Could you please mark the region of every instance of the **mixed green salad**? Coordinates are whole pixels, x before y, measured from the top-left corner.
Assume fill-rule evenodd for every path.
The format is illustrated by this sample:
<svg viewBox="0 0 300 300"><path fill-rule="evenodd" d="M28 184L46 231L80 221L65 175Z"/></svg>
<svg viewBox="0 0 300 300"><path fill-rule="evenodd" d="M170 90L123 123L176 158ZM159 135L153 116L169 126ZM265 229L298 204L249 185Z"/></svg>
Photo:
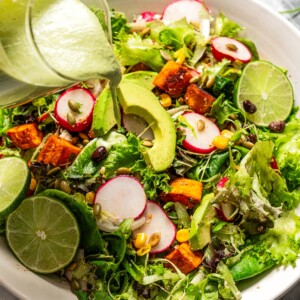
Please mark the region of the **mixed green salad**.
<svg viewBox="0 0 300 300"><path fill-rule="evenodd" d="M239 282L255 276L273 267L295 265L300 251L300 219L295 211L300 201L300 121L297 117L298 108L294 106L294 95L286 70L260 58L254 42L242 36L244 28L221 13L213 15L205 4L197 0L172 2L162 13L144 11L131 22L122 12L111 10L111 24L114 52L121 65L123 77L116 91L111 90L107 81L95 79L80 83L59 93L37 99L25 105L0 110L0 231L6 238L11 249L24 266L35 272L45 274L53 273L68 280L74 294L81 299L241 299L242 295L238 287ZM93 10L105 30L104 14L98 10Z"/></svg>

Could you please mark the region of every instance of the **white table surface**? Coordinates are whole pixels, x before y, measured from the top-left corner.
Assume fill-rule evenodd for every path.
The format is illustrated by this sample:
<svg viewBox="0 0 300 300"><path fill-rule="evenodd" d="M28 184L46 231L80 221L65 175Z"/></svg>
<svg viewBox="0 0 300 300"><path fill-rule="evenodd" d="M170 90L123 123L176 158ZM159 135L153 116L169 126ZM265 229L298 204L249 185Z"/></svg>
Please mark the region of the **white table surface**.
<svg viewBox="0 0 300 300"><path fill-rule="evenodd" d="M292 9L298 7L300 7L300 0L259 0L263 2L264 2L272 7L272 9L276 10L276 11L280 12ZM299 300L300 298L300 283L296 286L290 291L281 299L279 300ZM288 19L300 30L300 10L298 13L290 14L282 14ZM0 286L0 300L19 300L15 297L8 291L4 288ZM236 0L239 1L248 1L246 0ZM262 299L253 299L256 300L264 300ZM62 299L56 299L59 300L64 300ZM0 271L1 273L1 268Z"/></svg>

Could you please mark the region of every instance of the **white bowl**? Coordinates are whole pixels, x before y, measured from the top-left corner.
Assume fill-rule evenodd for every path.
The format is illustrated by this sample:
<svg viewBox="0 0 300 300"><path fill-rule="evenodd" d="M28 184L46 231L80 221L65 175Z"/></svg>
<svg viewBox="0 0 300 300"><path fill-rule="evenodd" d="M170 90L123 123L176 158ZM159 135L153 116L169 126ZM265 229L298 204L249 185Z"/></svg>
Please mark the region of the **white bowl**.
<svg viewBox="0 0 300 300"><path fill-rule="evenodd" d="M267 59L274 63L287 69L289 76L293 85L297 104L300 105L300 61L299 56L300 34L290 23L281 16L256 0L239 1L235 0L206 0L207 6L215 12L221 11L226 15L247 28L245 32L246 36L255 42L262 58ZM51 300L56 299L71 300L76 298L70 291L68 284L60 281L54 277L40 276L29 271L21 265L8 248L3 237L0 237L0 283L21 299L35 300L36 299ZM244 300L260 299L265 300L278 299L300 279L300 271L299 273L300 262L298 262L297 267L278 268L263 274L256 278L245 282L240 286ZM127 13L127 16L144 11L152 11L161 12L165 5L172 1L162 0L108 0L110 7Z"/></svg>

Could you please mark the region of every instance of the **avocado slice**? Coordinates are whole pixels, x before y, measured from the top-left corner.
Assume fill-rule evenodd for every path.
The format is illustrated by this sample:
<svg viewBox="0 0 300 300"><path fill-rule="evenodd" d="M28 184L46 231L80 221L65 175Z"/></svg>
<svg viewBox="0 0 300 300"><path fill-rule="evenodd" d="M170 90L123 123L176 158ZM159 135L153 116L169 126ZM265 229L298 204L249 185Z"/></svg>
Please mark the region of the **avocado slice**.
<svg viewBox="0 0 300 300"><path fill-rule="evenodd" d="M213 218L215 214L214 208L210 205L212 200L214 197L214 193L211 193L204 196L199 207L195 211L193 215L191 225L189 238L190 246L193 251L203 249L211 240L210 229L211 231L211 223L210 223Z"/></svg>
<svg viewBox="0 0 300 300"><path fill-rule="evenodd" d="M124 75L122 80L134 80L140 84L144 86L148 89L151 90L155 87L153 83L154 78L159 74L157 72L149 71L138 71L136 72L128 73Z"/></svg>
<svg viewBox="0 0 300 300"><path fill-rule="evenodd" d="M93 119L91 128L94 135L96 137L102 136L106 134L112 128L117 124L115 117L113 104L113 100L111 94L111 92L109 86L106 86L97 99L94 108L93 115Z"/></svg>
<svg viewBox="0 0 300 300"><path fill-rule="evenodd" d="M95 137L103 136L103 135L107 134L110 129L114 127L117 123L114 112L114 105L109 86L104 88L104 89L97 99L95 105L93 114L92 131ZM138 71L130 73L124 75L122 80L129 80L134 81L139 84L145 87L149 90L153 90L154 86L152 82L158 73L151 71Z"/></svg>
<svg viewBox="0 0 300 300"><path fill-rule="evenodd" d="M135 81L129 80L123 80L119 86L117 92L119 101L123 109L124 113L137 115L144 118L146 122L150 125L154 135L154 145L150 148L143 148L142 151L146 163L152 167L154 171L158 172L163 171L168 168L175 158L176 142L176 132L174 124L170 116L161 105L154 94L145 87Z"/></svg>

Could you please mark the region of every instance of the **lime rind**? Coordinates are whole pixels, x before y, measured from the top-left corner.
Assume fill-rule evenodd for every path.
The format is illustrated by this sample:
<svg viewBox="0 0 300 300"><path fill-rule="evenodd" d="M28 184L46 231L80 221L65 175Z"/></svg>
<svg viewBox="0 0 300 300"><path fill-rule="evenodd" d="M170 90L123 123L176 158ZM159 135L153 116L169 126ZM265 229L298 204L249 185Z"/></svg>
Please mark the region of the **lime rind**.
<svg viewBox="0 0 300 300"><path fill-rule="evenodd" d="M35 272L45 274L53 273L67 266L73 259L76 254L80 240L80 233L78 224L76 219L70 210L58 200L49 197L41 196L34 196L24 200L16 210L8 216L6 224L6 237L9 245L13 252L23 265Z"/></svg>
<svg viewBox="0 0 300 300"><path fill-rule="evenodd" d="M31 175L26 161L21 158L17 157L6 157L1 159L0 160L0 218L3 219L7 217L12 211L14 211L25 197L30 185Z"/></svg>
<svg viewBox="0 0 300 300"><path fill-rule="evenodd" d="M269 62L265 61L255 61L249 63L244 69L242 74L238 82L235 87L234 97L237 106L245 112L248 120L258 126L266 127L272 122L281 120L282 121L286 120L289 116L292 110L294 102L294 95L292 86L287 76L281 69ZM249 100L256 105L257 111L253 114L249 114L244 110L243 103L244 100Z"/></svg>

